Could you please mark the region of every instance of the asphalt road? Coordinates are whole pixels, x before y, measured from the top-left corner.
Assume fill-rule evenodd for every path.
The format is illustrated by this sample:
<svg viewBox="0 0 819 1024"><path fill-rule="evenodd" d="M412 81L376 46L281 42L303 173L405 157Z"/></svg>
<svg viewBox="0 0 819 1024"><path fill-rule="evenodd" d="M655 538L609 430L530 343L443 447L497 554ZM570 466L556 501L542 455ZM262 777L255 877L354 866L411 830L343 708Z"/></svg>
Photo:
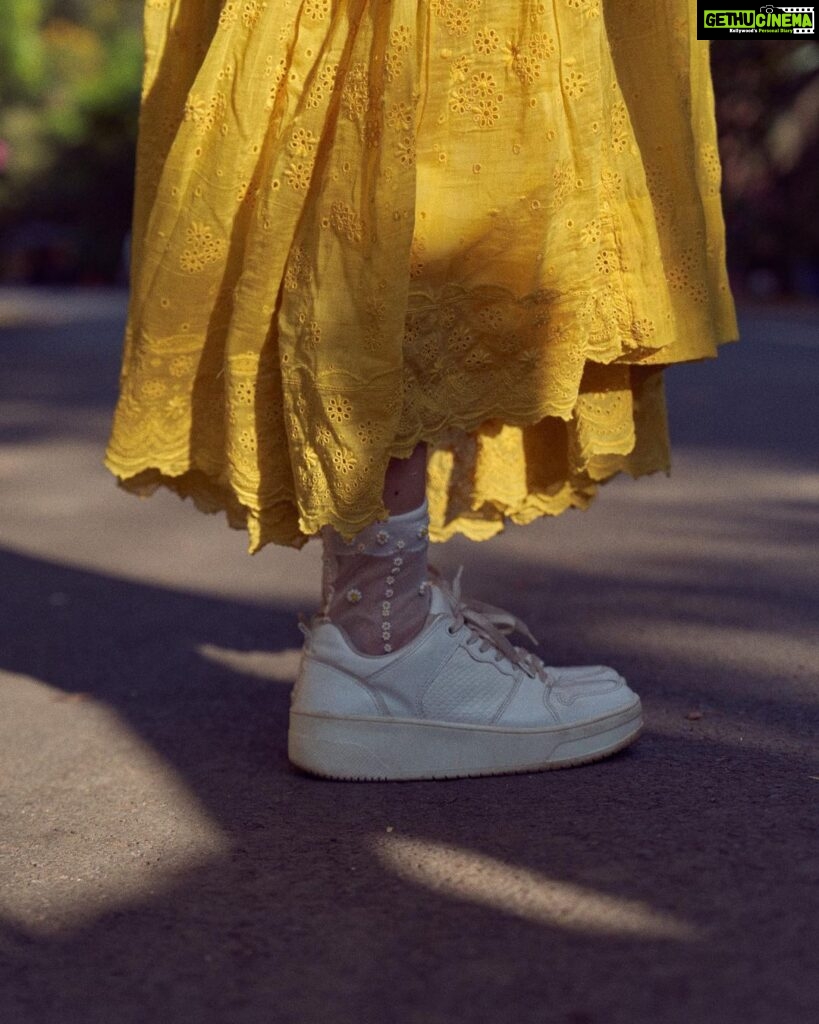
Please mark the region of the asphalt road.
<svg viewBox="0 0 819 1024"><path fill-rule="evenodd" d="M645 699L647 731L631 749L597 765L560 772L453 782L356 784L316 781L290 768L285 755L288 696L299 652L296 612L312 610L318 591L319 551L274 549L247 556L244 535L165 492L143 502L118 490L101 464L119 368L125 293L18 292L0 289L0 761L0 1020L5 1024L738 1024L815 1024L819 1017L817 666L819 480L817 398L819 310L741 310L742 341L707 363L675 367L667 374L675 461L671 474L607 484L593 509L515 529L484 545L455 541L434 553L446 571L465 563L464 586L471 595L514 609L529 623L554 664L595 661L616 664Z"/></svg>

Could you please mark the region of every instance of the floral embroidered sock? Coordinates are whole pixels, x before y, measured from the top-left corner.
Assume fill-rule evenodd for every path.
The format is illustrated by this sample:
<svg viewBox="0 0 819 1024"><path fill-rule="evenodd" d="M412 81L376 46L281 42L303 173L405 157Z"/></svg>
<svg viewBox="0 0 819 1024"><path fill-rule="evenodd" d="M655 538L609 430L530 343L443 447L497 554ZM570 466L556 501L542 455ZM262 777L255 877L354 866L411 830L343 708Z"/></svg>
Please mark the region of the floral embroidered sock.
<svg viewBox="0 0 819 1024"><path fill-rule="evenodd" d="M331 527L323 528L324 561L322 613L344 632L355 649L362 653L376 655L395 651L417 635L427 618L430 603L427 567L429 517L426 498L419 508L369 525L348 543Z"/></svg>

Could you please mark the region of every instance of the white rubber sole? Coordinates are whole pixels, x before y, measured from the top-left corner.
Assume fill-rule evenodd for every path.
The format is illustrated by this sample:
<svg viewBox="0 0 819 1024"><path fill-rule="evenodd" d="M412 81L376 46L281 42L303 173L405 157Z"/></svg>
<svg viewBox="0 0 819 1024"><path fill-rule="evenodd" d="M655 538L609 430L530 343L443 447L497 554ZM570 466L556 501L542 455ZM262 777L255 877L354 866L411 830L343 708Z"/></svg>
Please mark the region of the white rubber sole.
<svg viewBox="0 0 819 1024"><path fill-rule="evenodd" d="M404 719L383 719L363 717L337 717L324 714L291 711L287 754L294 765L315 775L342 780L372 781L446 779L530 772L568 767L596 761L620 750L638 738L643 722L640 700L621 712L577 725L522 729Z"/></svg>

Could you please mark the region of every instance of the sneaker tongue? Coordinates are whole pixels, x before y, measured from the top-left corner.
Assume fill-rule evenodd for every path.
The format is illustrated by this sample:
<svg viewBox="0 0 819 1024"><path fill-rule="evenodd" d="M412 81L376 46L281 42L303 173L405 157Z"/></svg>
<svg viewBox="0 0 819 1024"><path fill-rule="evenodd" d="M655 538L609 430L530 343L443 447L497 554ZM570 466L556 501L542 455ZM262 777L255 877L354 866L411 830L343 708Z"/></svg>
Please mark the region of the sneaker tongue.
<svg viewBox="0 0 819 1024"><path fill-rule="evenodd" d="M430 614L436 615L444 613L452 613L454 609L454 598L433 582L430 587L431 596L430 599Z"/></svg>

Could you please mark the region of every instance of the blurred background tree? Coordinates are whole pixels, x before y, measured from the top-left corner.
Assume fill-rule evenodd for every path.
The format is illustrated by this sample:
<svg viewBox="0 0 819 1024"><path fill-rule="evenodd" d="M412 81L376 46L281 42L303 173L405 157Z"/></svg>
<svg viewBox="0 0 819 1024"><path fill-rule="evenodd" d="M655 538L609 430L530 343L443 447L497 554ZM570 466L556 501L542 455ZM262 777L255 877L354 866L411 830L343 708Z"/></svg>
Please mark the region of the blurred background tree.
<svg viewBox="0 0 819 1024"><path fill-rule="evenodd" d="M734 40L712 43L712 67L723 172L723 193L729 260L736 283L759 298L794 293L819 297L819 42L795 40L761 41Z"/></svg>
<svg viewBox="0 0 819 1024"><path fill-rule="evenodd" d="M142 58L142 0L10 0L0 20L0 281L124 282L123 251L130 225ZM815 40L731 41L710 44L723 168L723 194L728 234L728 257L735 288L762 296L798 293L819 297L819 45Z"/></svg>
<svg viewBox="0 0 819 1024"><path fill-rule="evenodd" d="M0 276L6 280L102 282L122 274L123 244L130 222L142 57L142 0L15 0L4 8L0 24Z"/></svg>

